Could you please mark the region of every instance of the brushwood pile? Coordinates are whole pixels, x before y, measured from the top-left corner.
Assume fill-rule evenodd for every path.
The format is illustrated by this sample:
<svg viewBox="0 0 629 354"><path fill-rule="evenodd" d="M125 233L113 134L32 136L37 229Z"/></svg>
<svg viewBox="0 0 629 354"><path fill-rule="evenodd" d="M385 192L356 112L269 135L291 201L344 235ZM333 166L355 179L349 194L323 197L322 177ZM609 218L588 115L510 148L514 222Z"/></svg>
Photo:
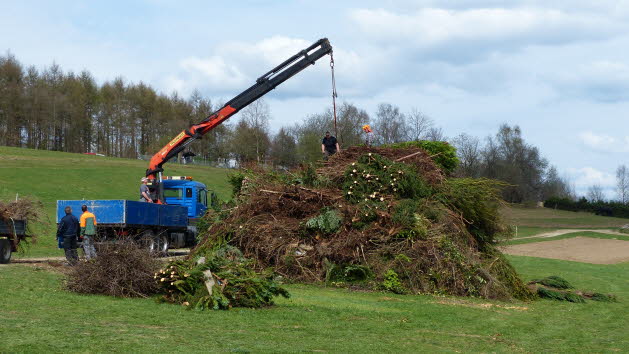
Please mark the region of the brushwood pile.
<svg viewBox="0 0 629 354"><path fill-rule="evenodd" d="M509 234L510 230L499 214L501 183L493 180L449 177L456 164L455 150L446 143L434 143L430 146L406 145L380 148L354 147L335 155L319 166L305 166L295 171L285 172L254 170L241 171L230 178L235 192L234 200L225 209L208 214L202 223L204 229L202 238L189 257L193 259L211 250L229 246L238 248L260 270L270 268L289 281L323 283L394 292L402 294L431 293L499 299L531 299L534 295L522 282L512 267L495 246L496 239Z"/></svg>
<svg viewBox="0 0 629 354"><path fill-rule="evenodd" d="M6 202L0 200L0 220L1 220L9 224L14 220L21 220L26 221L27 225L26 235L18 235L18 241L20 246L23 246L26 242L35 243L37 239L37 234L33 231L31 226L37 224L48 225L42 202L27 198L22 198Z"/></svg>

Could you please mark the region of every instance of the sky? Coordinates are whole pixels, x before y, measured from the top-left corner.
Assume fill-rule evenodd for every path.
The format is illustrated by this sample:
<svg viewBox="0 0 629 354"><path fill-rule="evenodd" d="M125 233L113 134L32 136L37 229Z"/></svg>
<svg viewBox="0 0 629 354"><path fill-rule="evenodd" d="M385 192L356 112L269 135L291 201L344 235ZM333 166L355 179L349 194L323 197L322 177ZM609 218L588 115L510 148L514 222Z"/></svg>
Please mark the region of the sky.
<svg viewBox="0 0 629 354"><path fill-rule="evenodd" d="M319 38L328 37L334 49L335 70L339 102L350 102L374 115L378 104L386 102L399 106L404 113L417 109L430 116L449 138L464 133L482 138L496 133L501 123L520 126L526 141L535 146L582 195L594 183L603 187L609 197L614 197L615 169L629 160L629 0L511 1L480 0L316 1L176 1L155 0L133 1L0 1L0 51L12 53L23 65L45 68L55 62L66 71L90 71L100 83L122 76L129 82L146 82L164 94L176 93L187 98L195 89L214 102L225 102L254 83L256 78ZM271 109L271 130L298 122L310 114L321 112L332 105L329 60L324 58L264 97Z"/></svg>

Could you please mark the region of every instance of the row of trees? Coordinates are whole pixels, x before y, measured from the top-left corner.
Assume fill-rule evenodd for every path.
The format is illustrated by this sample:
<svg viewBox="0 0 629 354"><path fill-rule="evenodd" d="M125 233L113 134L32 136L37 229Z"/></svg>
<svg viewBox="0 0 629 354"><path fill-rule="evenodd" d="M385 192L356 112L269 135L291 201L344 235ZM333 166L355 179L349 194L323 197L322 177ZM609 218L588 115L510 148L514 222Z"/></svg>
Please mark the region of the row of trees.
<svg viewBox="0 0 629 354"><path fill-rule="evenodd" d="M90 72L64 73L56 63L40 71L33 66L26 68L12 55L0 56L0 145L71 152L96 152L111 156L134 158L154 153L185 127L202 119L219 107L196 92L187 100L175 94L169 96L159 93L144 83L134 84L126 83L121 77L98 86ZM262 101L258 101L240 112L240 119L217 128L191 147L194 153L210 161L236 160L240 162L271 160L283 166L293 166L299 161L310 161L320 158L320 140L326 130L334 131L331 109L309 116L301 123L280 129L276 135L270 134L269 125L270 111L268 105ZM380 104L373 120L367 112L349 103L343 103L338 110L338 139L344 148L363 141L362 125L372 122L377 132L377 144L424 139L441 140L443 135L440 129L434 127L430 119L416 109L405 115L394 104Z"/></svg>
<svg viewBox="0 0 629 354"><path fill-rule="evenodd" d="M555 196L559 197L574 198L574 190L567 179L560 177L555 167L550 165L546 159L542 157L537 147L530 145L523 140L521 129L517 126L510 126L503 123L495 136L489 136L483 141L476 137L466 134L462 134L452 139L452 144L456 147L460 162L456 174L463 177L483 177L505 181L508 185L503 192L503 196L506 201L517 203L529 201L539 201Z"/></svg>
<svg viewBox="0 0 629 354"><path fill-rule="evenodd" d="M34 67L25 68L11 54L0 57L0 145L72 152L96 152L111 156L134 158L152 154L157 151L185 127L202 119L219 107L195 92L187 100L175 94L167 96L142 83L129 85L121 77L98 86L90 72L64 73L56 63L40 72ZM290 168L301 162L313 161L321 158L321 139L325 130L335 132L331 108L304 118L300 123L280 128L276 134L271 134L269 124L271 114L269 106L262 100L258 100L239 113L240 118L218 127L190 147L197 156L210 162L225 163L229 161L245 162L263 162ZM461 164L456 172L457 176L494 178L505 181L510 185L504 192L505 200L512 202L542 200L552 196L564 197L573 194L568 184L540 154L537 148L526 143L523 139L519 128L502 125L496 135L482 140L463 133L450 141L457 148ZM348 102L340 104L337 114L337 137L342 148L363 143L365 136L361 128L365 124L370 124L375 132L375 144L389 144L407 141L429 140L438 141L446 140L443 133L428 116L416 109L406 112L389 103L381 103L372 116L362 109ZM629 175L626 189L629 193Z"/></svg>

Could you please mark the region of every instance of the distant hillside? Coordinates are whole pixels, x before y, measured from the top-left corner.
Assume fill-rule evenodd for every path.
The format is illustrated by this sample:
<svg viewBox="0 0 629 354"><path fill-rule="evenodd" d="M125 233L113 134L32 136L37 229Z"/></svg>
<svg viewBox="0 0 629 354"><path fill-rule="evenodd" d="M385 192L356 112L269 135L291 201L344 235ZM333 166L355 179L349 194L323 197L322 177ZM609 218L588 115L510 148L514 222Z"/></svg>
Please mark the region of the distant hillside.
<svg viewBox="0 0 629 354"><path fill-rule="evenodd" d="M511 225L531 227L554 228L616 228L629 223L629 219L611 217L599 216L592 213L556 210L548 208L529 208L516 205L503 208L502 213Z"/></svg>
<svg viewBox="0 0 629 354"><path fill-rule="evenodd" d="M48 151L5 147L0 147L0 198L7 200L15 198L16 194L20 196L31 196L43 202L47 214L49 215L51 227L47 230L36 229L42 232L39 244L33 247L29 255L33 256L57 254L54 250L55 242L53 225L56 200L61 199L124 199L135 200L139 199L140 178L144 176L148 163L147 161ZM189 166L173 164L165 164L166 175L186 175L193 176L195 180L204 183L218 194L221 199L227 199L232 195L227 179L230 170L201 166Z"/></svg>

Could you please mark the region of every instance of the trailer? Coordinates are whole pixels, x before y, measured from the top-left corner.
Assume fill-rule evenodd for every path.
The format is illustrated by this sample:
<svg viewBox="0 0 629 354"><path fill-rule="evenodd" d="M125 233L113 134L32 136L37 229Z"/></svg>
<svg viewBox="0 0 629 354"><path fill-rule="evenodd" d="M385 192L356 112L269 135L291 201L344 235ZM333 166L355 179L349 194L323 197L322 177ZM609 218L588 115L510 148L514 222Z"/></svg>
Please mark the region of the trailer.
<svg viewBox="0 0 629 354"><path fill-rule="evenodd" d="M17 252L19 243L26 235L26 220L0 219L0 264L6 264L10 262L12 252Z"/></svg>
<svg viewBox="0 0 629 354"><path fill-rule="evenodd" d="M189 228L188 207L177 205L167 205L125 200L58 200L56 220L58 224L65 214L65 208L70 206L77 219L80 215L82 206L86 205L89 211L95 214L97 222L97 234L96 241L100 243L125 238L132 239L146 245L154 253L166 253L169 248L179 248L193 245L196 238L196 228Z"/></svg>

